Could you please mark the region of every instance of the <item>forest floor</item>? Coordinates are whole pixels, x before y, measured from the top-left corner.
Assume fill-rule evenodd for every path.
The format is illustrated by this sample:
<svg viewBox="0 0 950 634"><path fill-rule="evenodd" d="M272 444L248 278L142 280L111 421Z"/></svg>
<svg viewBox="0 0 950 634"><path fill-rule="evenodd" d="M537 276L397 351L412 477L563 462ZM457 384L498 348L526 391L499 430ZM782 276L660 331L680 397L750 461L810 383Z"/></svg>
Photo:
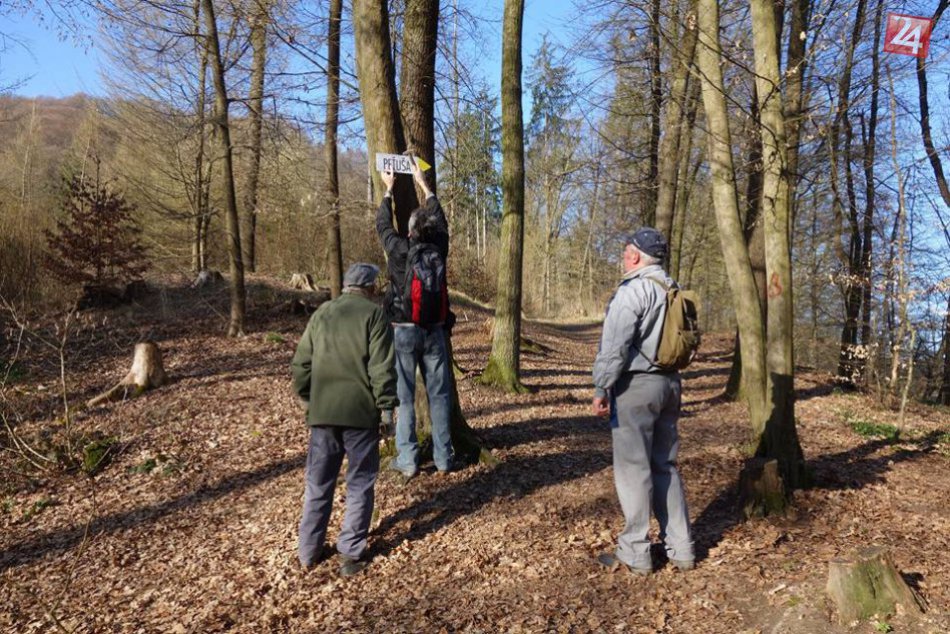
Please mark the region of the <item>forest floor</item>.
<svg viewBox="0 0 950 634"><path fill-rule="evenodd" d="M370 537L371 565L363 575L344 580L334 558L305 573L298 568L295 555L307 437L300 407L291 394L288 363L307 318L274 310L281 293L256 277L249 307L251 335L238 339L224 339L227 292L224 288L202 292L167 286L142 306L84 313L67 352L68 393L78 403L111 386L127 371L133 342L149 336L160 344L172 383L134 400L73 413L73 432L118 437L112 462L92 478L78 471L27 474L9 451L2 452L3 500L0 512L0 630L100 632L762 632L950 632L950 463L950 412L912 404L901 442L873 436L897 418L867 396L834 391L831 377L802 371L798 378L798 430L816 487L795 493L793 510L785 517L739 523L733 494L748 437L745 408L721 398L729 367L730 337L708 336L698 362L685 371L680 460L699 554L697 569L684 573L662 564L650 578L599 569L595 555L612 550L622 519L614 488L609 424L590 415L590 367L597 348L599 325L526 322L526 334L539 346L523 355L524 380L535 392L516 397L474 384L489 352L489 312L474 306L460 306L454 344L459 363L470 373L460 381L460 401L469 421L501 462L493 468L481 464L438 478L430 465L405 486L383 473L376 488L378 512ZM824 589L830 560L871 544L890 546L894 562L928 604L928 612L842 626L834 624ZM14 384L21 438L37 438L63 418L53 351L34 341ZM329 536L332 544L342 511L341 485Z"/></svg>

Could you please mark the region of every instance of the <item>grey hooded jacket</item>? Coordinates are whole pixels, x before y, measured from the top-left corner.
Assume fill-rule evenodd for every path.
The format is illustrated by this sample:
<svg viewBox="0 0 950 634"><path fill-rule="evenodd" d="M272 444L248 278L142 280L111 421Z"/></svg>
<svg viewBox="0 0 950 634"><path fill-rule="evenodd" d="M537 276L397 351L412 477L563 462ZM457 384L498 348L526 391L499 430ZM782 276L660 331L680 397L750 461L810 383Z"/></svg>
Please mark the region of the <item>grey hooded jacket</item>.
<svg viewBox="0 0 950 634"><path fill-rule="evenodd" d="M660 370L654 363L661 336L666 309L666 291L648 277L662 282L669 287L675 284L660 265L649 265L625 276L608 304L599 350L593 366L593 380L597 397L604 397L623 372L659 372Z"/></svg>

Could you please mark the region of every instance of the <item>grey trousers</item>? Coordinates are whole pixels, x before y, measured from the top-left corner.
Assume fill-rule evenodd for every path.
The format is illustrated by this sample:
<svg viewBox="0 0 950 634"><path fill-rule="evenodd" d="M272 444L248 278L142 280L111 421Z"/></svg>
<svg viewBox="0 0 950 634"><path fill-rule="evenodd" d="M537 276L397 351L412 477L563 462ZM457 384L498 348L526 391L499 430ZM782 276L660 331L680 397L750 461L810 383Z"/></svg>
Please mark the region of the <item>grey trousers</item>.
<svg viewBox="0 0 950 634"><path fill-rule="evenodd" d="M678 375L647 374L623 374L614 389L612 428L614 473L617 492L625 518L625 526L618 539L616 556L629 566L643 569L652 568L649 536L651 505L660 526L660 538L664 541L668 558L682 561L694 561L694 548L683 486L675 465L679 445L677 427L681 401L681 383Z"/></svg>
<svg viewBox="0 0 950 634"><path fill-rule="evenodd" d="M332 508L335 487L344 456L348 458L346 477L346 507L341 530L337 542L338 553L358 560L365 550L374 504L374 487L379 468L379 437L377 428L370 429L332 426L313 426L311 432L306 467L306 482L302 517L299 529L298 559L307 568L315 563L322 552Z"/></svg>

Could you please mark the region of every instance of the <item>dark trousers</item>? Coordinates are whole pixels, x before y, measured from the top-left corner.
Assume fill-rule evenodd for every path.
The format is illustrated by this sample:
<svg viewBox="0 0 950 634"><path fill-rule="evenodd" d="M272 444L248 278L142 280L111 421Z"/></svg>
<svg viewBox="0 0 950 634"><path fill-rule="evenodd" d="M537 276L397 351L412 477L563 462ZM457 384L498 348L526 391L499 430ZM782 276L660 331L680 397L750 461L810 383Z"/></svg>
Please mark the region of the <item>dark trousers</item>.
<svg viewBox="0 0 950 634"><path fill-rule="evenodd" d="M299 529L298 557L302 565L309 566L314 564L322 551L330 518L336 482L345 455L349 461L346 476L346 507L341 530L337 542L337 549L340 554L355 559L360 558L365 550L374 504L374 487L379 468L379 434L376 428L369 429L334 426L313 426L311 432L306 468L306 483L302 518Z"/></svg>

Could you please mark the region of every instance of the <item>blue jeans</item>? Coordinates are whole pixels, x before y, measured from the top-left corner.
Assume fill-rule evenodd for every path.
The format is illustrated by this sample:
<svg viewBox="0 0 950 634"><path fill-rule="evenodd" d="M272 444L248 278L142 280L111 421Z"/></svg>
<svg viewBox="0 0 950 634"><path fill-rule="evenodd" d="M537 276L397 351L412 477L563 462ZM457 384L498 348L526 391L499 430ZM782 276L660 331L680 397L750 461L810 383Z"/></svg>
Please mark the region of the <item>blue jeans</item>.
<svg viewBox="0 0 950 634"><path fill-rule="evenodd" d="M419 366L427 392L432 436L434 463L441 472L452 469L453 457L450 429L450 370L444 332L442 326L433 326L427 329L412 325L394 325L394 338L399 406L396 427L396 443L397 455L394 466L407 475L415 475L419 466L419 448L416 434L415 395L416 370Z"/></svg>

